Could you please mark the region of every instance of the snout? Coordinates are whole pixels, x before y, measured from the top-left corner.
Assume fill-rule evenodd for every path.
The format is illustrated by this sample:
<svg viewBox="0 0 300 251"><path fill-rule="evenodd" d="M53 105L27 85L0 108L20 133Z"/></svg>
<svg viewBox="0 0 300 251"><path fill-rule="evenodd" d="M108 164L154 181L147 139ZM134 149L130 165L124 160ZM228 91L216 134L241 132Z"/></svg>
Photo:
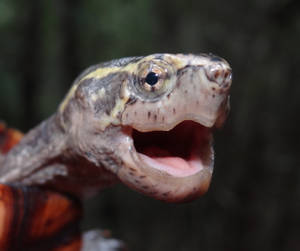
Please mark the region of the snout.
<svg viewBox="0 0 300 251"><path fill-rule="evenodd" d="M206 75L206 76L209 80L218 84L220 88L222 88L226 89L230 87L232 80L232 71L228 64L224 62L219 61L212 64L208 65L204 67Z"/></svg>

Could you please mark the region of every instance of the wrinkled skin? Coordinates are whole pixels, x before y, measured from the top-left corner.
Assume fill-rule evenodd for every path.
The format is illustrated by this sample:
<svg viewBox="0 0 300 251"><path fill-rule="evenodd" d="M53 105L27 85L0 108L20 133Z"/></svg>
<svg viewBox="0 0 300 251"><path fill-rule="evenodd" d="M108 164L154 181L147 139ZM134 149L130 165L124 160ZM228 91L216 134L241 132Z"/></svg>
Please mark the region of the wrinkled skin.
<svg viewBox="0 0 300 251"><path fill-rule="evenodd" d="M133 189L157 199L172 202L179 202L193 199L201 195L208 189L213 169L212 128L222 126L228 112L229 91L231 83L231 68L225 60L212 55L155 54L145 57L137 57L120 59L91 67L76 79L71 89L55 114L28 133L17 146L8 153L4 158L0 158L0 183L43 186L60 191L70 193L80 197L85 197L120 180Z"/></svg>

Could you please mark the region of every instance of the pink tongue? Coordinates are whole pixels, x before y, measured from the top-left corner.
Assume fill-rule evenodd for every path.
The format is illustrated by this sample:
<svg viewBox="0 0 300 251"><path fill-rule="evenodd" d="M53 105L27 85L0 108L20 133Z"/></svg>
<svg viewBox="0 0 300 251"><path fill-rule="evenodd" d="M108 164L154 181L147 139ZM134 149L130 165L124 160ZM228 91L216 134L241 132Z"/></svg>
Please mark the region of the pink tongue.
<svg viewBox="0 0 300 251"><path fill-rule="evenodd" d="M201 170L203 168L202 164L200 160L193 160L187 161L179 157L149 157L146 155L140 153L139 155L144 163L148 166L165 172L170 174L174 176L181 177L189 176L194 174Z"/></svg>
<svg viewBox="0 0 300 251"><path fill-rule="evenodd" d="M164 165L169 166L173 168L175 168L179 170L187 170L192 168L189 164L188 162L183 159L179 157L162 157L164 158L157 157L153 157L153 159L159 163L163 164Z"/></svg>

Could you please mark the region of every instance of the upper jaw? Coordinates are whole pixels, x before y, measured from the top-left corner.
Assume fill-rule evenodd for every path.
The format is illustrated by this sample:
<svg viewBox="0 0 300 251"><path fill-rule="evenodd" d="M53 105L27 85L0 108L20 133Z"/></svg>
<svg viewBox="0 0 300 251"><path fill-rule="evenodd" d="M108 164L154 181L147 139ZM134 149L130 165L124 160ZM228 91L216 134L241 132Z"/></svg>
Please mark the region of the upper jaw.
<svg viewBox="0 0 300 251"><path fill-rule="evenodd" d="M225 64L218 65L200 66L188 66L183 68L177 72L177 80L172 91L164 96L159 100L155 102L146 102L138 98L134 104L127 105L125 110L122 114L121 120L123 125L132 127L139 131L146 132L157 130L160 131L168 131L184 120L192 120L201 124L207 127L211 127L215 125L217 120L219 126L225 120L228 108L228 95L231 79L231 69Z"/></svg>

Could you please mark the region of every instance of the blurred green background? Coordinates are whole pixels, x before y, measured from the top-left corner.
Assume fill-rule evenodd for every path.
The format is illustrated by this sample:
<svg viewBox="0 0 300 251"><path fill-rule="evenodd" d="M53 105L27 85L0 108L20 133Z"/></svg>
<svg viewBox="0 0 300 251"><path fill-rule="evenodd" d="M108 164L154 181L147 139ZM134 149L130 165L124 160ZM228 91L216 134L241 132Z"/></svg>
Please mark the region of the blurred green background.
<svg viewBox="0 0 300 251"><path fill-rule="evenodd" d="M160 251L165 250L185 251L210 250L300 250L300 163L299 159L300 99L300 1L296 0L232 0L224 1L134 0L102 1L92 0L54 1L33 0L29 1L0 0L0 118L6 121L8 125L26 131L54 112L76 76L86 67L102 61L127 56L144 55L156 52L212 52L228 60L232 65L234 76L231 100L231 114L224 128L216 133L216 166L210 190L205 196L192 203L180 205L165 204L138 194L121 185L106 191L86 203L87 214L83 224L83 229L99 227L112 230L113 236L125 240L130 250Z"/></svg>

